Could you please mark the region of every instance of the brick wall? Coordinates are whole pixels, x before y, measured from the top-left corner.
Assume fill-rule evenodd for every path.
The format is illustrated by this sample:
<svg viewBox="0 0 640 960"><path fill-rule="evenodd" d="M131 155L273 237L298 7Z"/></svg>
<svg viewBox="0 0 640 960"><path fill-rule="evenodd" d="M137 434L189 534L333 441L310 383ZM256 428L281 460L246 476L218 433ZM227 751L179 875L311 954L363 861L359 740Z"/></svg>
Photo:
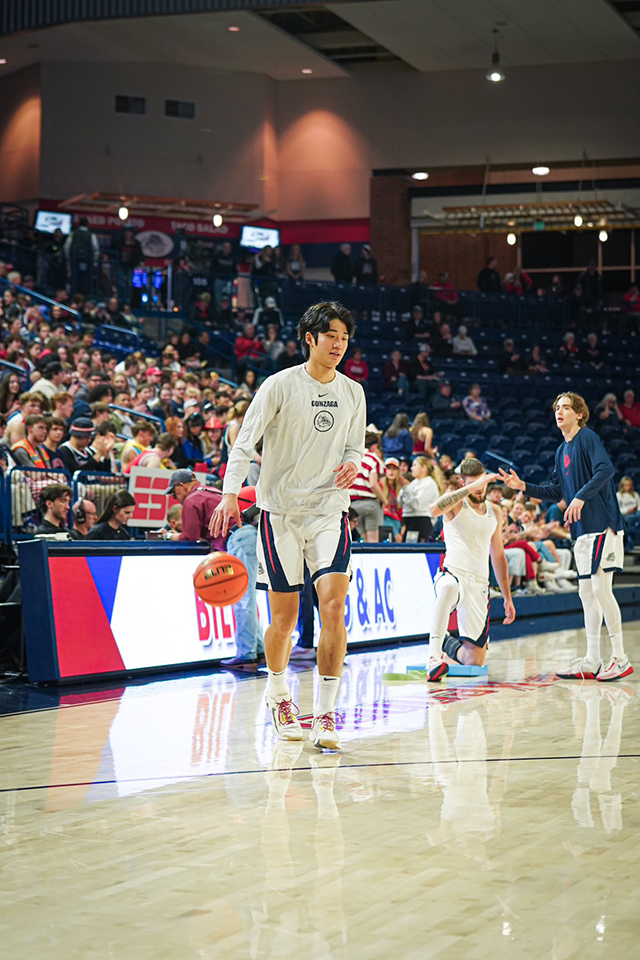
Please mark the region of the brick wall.
<svg viewBox="0 0 640 960"><path fill-rule="evenodd" d="M410 209L409 192L410 179L406 176L384 176L370 178L370 214L372 255L377 259L379 275L392 284L410 283L411 263Z"/></svg>
<svg viewBox="0 0 640 960"><path fill-rule="evenodd" d="M421 270L426 270L429 282L435 281L440 271L447 270L451 280L458 289L475 290L478 272L486 263L489 256L494 256L498 259L497 269L501 276L515 269L517 255L515 246L511 247L506 242L506 234L460 234L421 235L419 243L419 264Z"/></svg>

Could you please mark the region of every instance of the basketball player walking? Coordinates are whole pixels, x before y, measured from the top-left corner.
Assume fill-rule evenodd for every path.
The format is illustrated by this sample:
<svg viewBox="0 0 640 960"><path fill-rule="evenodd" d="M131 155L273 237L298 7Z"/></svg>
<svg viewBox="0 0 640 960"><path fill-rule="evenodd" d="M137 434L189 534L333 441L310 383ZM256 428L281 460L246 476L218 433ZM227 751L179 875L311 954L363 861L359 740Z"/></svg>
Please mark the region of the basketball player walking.
<svg viewBox="0 0 640 960"><path fill-rule="evenodd" d="M482 665L485 661L489 638L489 559L504 597L505 625L515 620L515 608L511 597L508 565L502 540L502 517L500 509L486 499L487 485L497 477L485 472L481 462L474 458L465 458L460 465L460 475L464 485L459 490L443 494L431 507L431 517L443 516L443 534L446 546L445 565L433 581L436 600L432 615L427 672L427 681L440 681L448 672L448 665L443 656L443 650L451 660L470 665ZM459 639L446 635L451 613L457 609Z"/></svg>
<svg viewBox="0 0 640 960"><path fill-rule="evenodd" d="M230 455L224 479L222 499L211 520L213 534L225 534L232 519L241 526L237 497L247 473L256 443L263 437L262 468L256 492L261 513L258 542L258 587L269 591L271 621L264 638L269 680L267 699L276 735L284 740L302 740L302 730L286 679L286 669L291 651L291 636L298 617L299 593L303 586L305 562L317 592L321 625L317 659L320 681L310 738L316 747L339 748L335 708L346 647L345 606L351 570L351 540L348 520L349 490L358 472L364 451L366 411L363 387L336 371L356 328L350 312L337 302L323 302L310 307L299 322L298 332L306 362L271 376L263 383L251 404Z"/></svg>
<svg viewBox="0 0 640 960"><path fill-rule="evenodd" d="M634 670L624 650L621 613L613 592L613 572L624 568L623 524L613 481L615 469L600 439L592 430L584 429L589 417L588 405L580 395L569 391L558 396L553 404L556 422L564 438L556 453L554 470L549 484L537 485L524 482L512 469L509 474L501 470L501 478L510 488L525 491L527 496L553 502L564 500L567 505L563 519L575 541L574 554L578 574L579 592L584 611L587 645L586 655L572 662L569 667L556 675L565 679L612 681L627 676ZM600 638L603 616L612 647L612 657L605 668L600 653Z"/></svg>

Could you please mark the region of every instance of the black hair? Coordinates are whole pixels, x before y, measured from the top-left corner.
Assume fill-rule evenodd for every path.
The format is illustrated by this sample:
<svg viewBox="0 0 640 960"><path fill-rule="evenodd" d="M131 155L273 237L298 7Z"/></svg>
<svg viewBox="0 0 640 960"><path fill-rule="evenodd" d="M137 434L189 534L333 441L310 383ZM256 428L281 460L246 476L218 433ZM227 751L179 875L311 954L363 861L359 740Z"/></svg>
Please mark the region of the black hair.
<svg viewBox="0 0 640 960"><path fill-rule="evenodd" d="M135 506L135 499L126 489L119 492L111 495L106 502L102 513L98 519L97 523L103 523L109 521L117 510L121 509L128 506Z"/></svg>
<svg viewBox="0 0 640 960"><path fill-rule="evenodd" d="M301 344L301 348L304 358L308 360L310 353L309 345L306 341L306 334L311 333L317 345L319 334L328 332L332 321L336 319L345 324L350 340L355 334L355 322L352 315L346 307L336 301L325 301L313 305L306 310L298 325L298 336Z"/></svg>
<svg viewBox="0 0 640 960"><path fill-rule="evenodd" d="M79 227L87 227L88 225L88 220L86 216L81 216L79 219Z"/></svg>
<svg viewBox="0 0 640 960"><path fill-rule="evenodd" d="M43 511L46 511L47 507L46 508L47 501L54 501L61 498L67 493L71 499L72 493L71 488L64 484L55 483L48 485L41 490L39 498L40 502L40 506Z"/></svg>
<svg viewBox="0 0 640 960"><path fill-rule="evenodd" d="M95 431L97 435L102 436L106 436L111 433L118 435L117 425L111 420L106 420L101 423L97 426Z"/></svg>
<svg viewBox="0 0 640 960"><path fill-rule="evenodd" d="M97 385L90 390L87 395L87 401L90 405L101 402L106 398L113 399L114 392L112 386L108 383L105 382Z"/></svg>

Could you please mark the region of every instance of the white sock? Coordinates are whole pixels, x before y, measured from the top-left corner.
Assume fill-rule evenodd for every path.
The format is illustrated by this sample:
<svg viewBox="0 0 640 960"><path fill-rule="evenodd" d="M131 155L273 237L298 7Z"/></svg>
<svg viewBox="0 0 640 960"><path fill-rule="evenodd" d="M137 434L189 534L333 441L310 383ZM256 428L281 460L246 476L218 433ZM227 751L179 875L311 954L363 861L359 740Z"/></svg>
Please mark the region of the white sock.
<svg viewBox="0 0 640 960"><path fill-rule="evenodd" d="M274 672L268 669L269 683L269 692L271 696L279 702L286 699L292 699L286 677L286 668L279 672Z"/></svg>
<svg viewBox="0 0 640 960"><path fill-rule="evenodd" d="M324 714L334 712L339 688L340 681L340 677L324 676L319 676L319 686L317 703L314 713L315 716L320 716Z"/></svg>

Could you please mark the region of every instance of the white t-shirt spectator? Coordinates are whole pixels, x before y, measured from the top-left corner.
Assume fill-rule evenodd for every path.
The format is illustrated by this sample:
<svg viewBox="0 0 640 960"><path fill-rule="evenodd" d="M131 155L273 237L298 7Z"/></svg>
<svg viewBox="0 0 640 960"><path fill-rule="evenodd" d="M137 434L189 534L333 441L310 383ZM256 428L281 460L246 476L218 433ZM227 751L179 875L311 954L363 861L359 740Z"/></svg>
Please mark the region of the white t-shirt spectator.
<svg viewBox="0 0 640 960"><path fill-rule="evenodd" d="M454 355L477 356L477 349L471 337L466 334L466 328L460 327L457 334L453 339L452 342L453 351Z"/></svg>
<svg viewBox="0 0 640 960"><path fill-rule="evenodd" d="M440 496L437 484L432 477L425 477L420 479L414 479L409 484L402 487L399 493L398 501L402 509L403 517L430 517L430 507Z"/></svg>
<svg viewBox="0 0 640 960"><path fill-rule="evenodd" d="M617 492L616 495L622 516L630 514L636 511L640 511L640 494L634 491L635 492Z"/></svg>
<svg viewBox="0 0 640 960"><path fill-rule="evenodd" d="M384 476L384 467L380 458L373 451L368 451L364 456L362 460L360 469L349 491L352 500L367 498L377 499L371 485L371 478L379 480Z"/></svg>

